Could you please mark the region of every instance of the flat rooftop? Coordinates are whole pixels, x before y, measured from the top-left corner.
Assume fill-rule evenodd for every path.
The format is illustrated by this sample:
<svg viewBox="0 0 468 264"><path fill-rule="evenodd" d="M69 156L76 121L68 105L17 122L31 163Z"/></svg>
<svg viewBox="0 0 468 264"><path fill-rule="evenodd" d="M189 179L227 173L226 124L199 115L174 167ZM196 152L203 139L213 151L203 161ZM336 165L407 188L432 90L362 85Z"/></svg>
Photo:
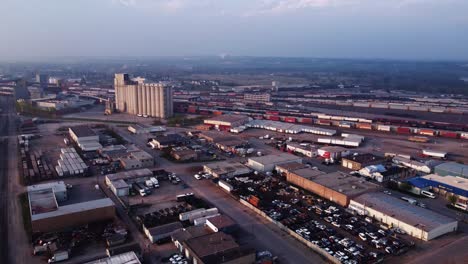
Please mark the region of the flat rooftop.
<svg viewBox="0 0 468 264"><path fill-rule="evenodd" d="M402 200L380 192L370 193L363 194L353 199L355 201L361 204L365 204L366 206L413 226L418 227L422 227L424 230L429 231L444 225L455 222L456 220L426 209L410 204L407 202Z"/></svg>
<svg viewBox="0 0 468 264"><path fill-rule="evenodd" d="M205 122L215 121L220 122L236 122L246 120L248 119L248 117L243 115L219 115L221 116L217 116L210 118L206 119Z"/></svg>
<svg viewBox="0 0 468 264"><path fill-rule="evenodd" d="M452 176L440 176L436 174L430 174L428 175L420 177L422 178L434 181L441 183L443 183L463 190L468 191L468 179L462 177Z"/></svg>
<svg viewBox="0 0 468 264"><path fill-rule="evenodd" d="M288 162L290 163L286 163L276 166L280 169L288 171L293 171L301 169L306 168L306 165L302 163L296 162Z"/></svg>
<svg viewBox="0 0 468 264"><path fill-rule="evenodd" d="M128 171L124 171L112 174L109 174L105 176L111 181L114 181L122 179L125 180L135 178L139 178L153 176L153 172L149 169L147 168L143 168L145 169L132 170Z"/></svg>
<svg viewBox="0 0 468 264"><path fill-rule="evenodd" d="M240 170L244 170L249 169L248 167L239 162L227 161L221 161L223 162L210 163L203 165L218 174L221 174L235 171Z"/></svg>
<svg viewBox="0 0 468 264"><path fill-rule="evenodd" d="M236 225L236 223L229 217L225 215L221 215L213 217L207 219L207 222L209 222L219 229Z"/></svg>
<svg viewBox="0 0 468 264"><path fill-rule="evenodd" d="M308 169L300 169L302 170L297 170L292 173L307 179L321 185L333 190L344 194L350 197L354 197L366 192L373 191L379 188L379 186L370 182L364 180L360 178L340 172L326 173L322 172L318 170Z"/></svg>
<svg viewBox="0 0 468 264"><path fill-rule="evenodd" d="M32 216L45 213L52 212L58 210L58 205L53 191L52 188L44 189L28 192L30 207L30 211Z"/></svg>
<svg viewBox="0 0 468 264"><path fill-rule="evenodd" d="M97 136L97 134L88 126L77 126L73 127L68 128L78 137L82 137Z"/></svg>
<svg viewBox="0 0 468 264"><path fill-rule="evenodd" d="M141 263L134 251L129 251L131 252L128 252L116 255L109 257L85 263L87 264L141 264Z"/></svg>
<svg viewBox="0 0 468 264"><path fill-rule="evenodd" d="M200 258L207 256L213 255L221 252L233 249L240 247L234 240L232 236L226 234L221 232L217 232L210 234L190 239L185 242L190 249Z"/></svg>
<svg viewBox="0 0 468 264"><path fill-rule="evenodd" d="M351 160L356 162L365 164L366 163L382 161L384 160L383 158L370 153L362 153L364 154L352 155L345 157L342 158L344 159Z"/></svg>
<svg viewBox="0 0 468 264"><path fill-rule="evenodd" d="M281 153L279 154L273 154L257 157L252 157L248 159L263 164L272 164L290 161L296 161L302 158L299 157L291 154L285 153Z"/></svg>
<svg viewBox="0 0 468 264"><path fill-rule="evenodd" d="M114 205L111 199L107 198L101 199L67 205L58 207L58 209L53 211L45 212L38 214L34 214L31 216L31 220L34 221L47 218L70 214L101 208L109 207Z"/></svg>

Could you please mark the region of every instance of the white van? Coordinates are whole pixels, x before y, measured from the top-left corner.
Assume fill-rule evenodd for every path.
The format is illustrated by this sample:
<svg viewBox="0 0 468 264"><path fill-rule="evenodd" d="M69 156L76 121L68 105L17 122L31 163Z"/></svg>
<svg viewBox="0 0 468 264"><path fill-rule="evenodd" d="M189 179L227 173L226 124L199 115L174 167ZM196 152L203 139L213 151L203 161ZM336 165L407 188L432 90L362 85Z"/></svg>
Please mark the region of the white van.
<svg viewBox="0 0 468 264"><path fill-rule="evenodd" d="M421 191L421 195L434 199L436 198L435 194L431 192L423 190Z"/></svg>
<svg viewBox="0 0 468 264"><path fill-rule="evenodd" d="M455 203L454 207L459 208L457 209L468 210L468 206L467 204L459 203Z"/></svg>

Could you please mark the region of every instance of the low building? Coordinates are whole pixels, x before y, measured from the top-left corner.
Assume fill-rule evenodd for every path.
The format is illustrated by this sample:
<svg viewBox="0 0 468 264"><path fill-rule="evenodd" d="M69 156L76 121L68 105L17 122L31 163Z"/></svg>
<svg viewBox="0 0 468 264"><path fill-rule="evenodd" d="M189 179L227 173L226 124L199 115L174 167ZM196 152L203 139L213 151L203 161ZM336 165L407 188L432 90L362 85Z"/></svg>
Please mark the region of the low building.
<svg viewBox="0 0 468 264"><path fill-rule="evenodd" d="M318 155L326 159L330 159L337 160L341 159L343 155L350 152L345 148L337 146L327 146L321 148L317 150Z"/></svg>
<svg viewBox="0 0 468 264"><path fill-rule="evenodd" d="M276 171L281 174L286 173L289 171L293 171L305 168L307 168L306 164L295 162L289 162L291 163L286 163L279 165L276 166Z"/></svg>
<svg viewBox="0 0 468 264"><path fill-rule="evenodd" d="M140 150L139 151L129 152L131 153L127 156L119 159L122 167L127 170L132 169L136 169L149 167L153 167L154 165L154 159L152 155L144 151Z"/></svg>
<svg viewBox="0 0 468 264"><path fill-rule="evenodd" d="M430 166L426 164L415 160L411 160L411 159L407 157L395 156L394 158L393 156L392 162L398 165L406 167L414 170L419 171L426 173L431 173L432 169L431 166Z"/></svg>
<svg viewBox="0 0 468 264"><path fill-rule="evenodd" d="M102 157L108 159L109 161L116 160L120 158L124 157L128 155L128 151L126 146L122 145L111 145L109 146L108 146L101 148L98 152Z"/></svg>
<svg viewBox="0 0 468 264"><path fill-rule="evenodd" d="M369 216L393 228L400 228L410 235L422 240L427 241L448 233L456 231L459 223L455 220L430 210L425 209L381 192L374 193L366 193L352 199L350 203L349 208L360 214Z"/></svg>
<svg viewBox="0 0 468 264"><path fill-rule="evenodd" d="M129 131L134 134L145 134L150 133L165 132L166 130L166 128L162 126L154 126L143 124L134 124L128 126L128 131Z"/></svg>
<svg viewBox="0 0 468 264"><path fill-rule="evenodd" d="M138 257L133 250L129 252L126 252L121 254L115 255L105 258L100 259L85 263L86 264L141 264L141 263Z"/></svg>
<svg viewBox="0 0 468 264"><path fill-rule="evenodd" d="M286 153L282 153L280 154L274 154L257 157L253 157L248 159L248 161L247 165L251 168L257 171L264 172L270 172L274 170L277 165L281 165L286 163L295 162L302 163L302 159L301 158L291 154Z"/></svg>
<svg viewBox="0 0 468 264"><path fill-rule="evenodd" d="M460 177L452 176L442 176L435 174L431 174L425 176L412 178L407 181L413 186L420 190L429 190L446 198L448 198L451 196L455 196L458 203L468 204L468 179Z"/></svg>
<svg viewBox="0 0 468 264"><path fill-rule="evenodd" d="M187 147L176 147L178 148L173 148L170 153L171 157L172 157L175 159L180 161L197 160L198 156L198 153L194 150L191 149Z"/></svg>
<svg viewBox="0 0 468 264"><path fill-rule="evenodd" d="M310 144L300 144L292 142L288 143L287 142L286 149L289 152L298 153L307 157L316 157L318 154L317 149L312 147Z"/></svg>
<svg viewBox="0 0 468 264"><path fill-rule="evenodd" d="M174 233L183 228L183 226L181 222L172 222L174 223L170 223L159 226L148 228L144 226L143 231L149 240L153 243L170 238Z"/></svg>
<svg viewBox="0 0 468 264"><path fill-rule="evenodd" d="M210 228L213 232L217 232L232 233L236 231L238 227L236 223L229 217L225 215L219 215L206 219L206 226Z"/></svg>
<svg viewBox="0 0 468 264"><path fill-rule="evenodd" d="M130 186L133 183L140 182L144 182L153 176L153 172L146 168L144 169L132 170L128 171L120 172L113 174L109 174L105 176L105 183L117 197L126 196L129 194Z"/></svg>
<svg viewBox="0 0 468 264"><path fill-rule="evenodd" d="M375 180L379 182L385 182L394 179L405 178L414 174L410 172L410 170L404 167L392 166L386 166L379 164L375 165L370 165L358 171L361 176L368 177Z"/></svg>
<svg viewBox="0 0 468 264"><path fill-rule="evenodd" d="M238 162L226 161L221 162L211 163L210 163L203 166L205 172L210 174L217 178L229 178L250 173L252 171L248 167Z"/></svg>
<svg viewBox="0 0 468 264"><path fill-rule="evenodd" d="M384 158L375 155L370 153L363 153L365 154L351 155L342 158L342 166L349 169L357 171L367 166L382 163L384 160Z"/></svg>
<svg viewBox="0 0 468 264"><path fill-rule="evenodd" d="M174 147L185 143L186 139L180 135L178 134L167 134L169 135L160 136L153 139L148 143L155 149L163 149L171 147Z"/></svg>
<svg viewBox="0 0 468 264"><path fill-rule="evenodd" d="M466 178L468 178L468 165L452 162L448 162L437 165L434 169L434 173L435 173L441 176L456 176Z"/></svg>
<svg viewBox="0 0 468 264"><path fill-rule="evenodd" d="M361 179L341 172L325 173L321 171L307 168L287 172L286 177L288 182L320 196L328 200L343 206L347 206L352 198L367 192L376 190L381 188L377 185Z"/></svg>
<svg viewBox="0 0 468 264"><path fill-rule="evenodd" d="M102 146L99 142L99 137L90 127L86 126L77 126L73 127L69 127L69 134L72 140L84 151L97 151L97 150L102 148Z"/></svg>
<svg viewBox="0 0 468 264"><path fill-rule="evenodd" d="M239 115L222 115L204 120L204 124L209 125L215 128L216 129L224 131L228 131L232 128L240 126L246 124L251 119L247 116Z"/></svg>
<svg viewBox="0 0 468 264"><path fill-rule="evenodd" d="M81 226L89 223L110 220L115 217L115 204L108 198L80 202L69 204L63 204L65 197L63 183L58 182L49 184L32 186L28 187L28 196L31 218L32 231L44 233L49 232L59 231L67 228Z"/></svg>
<svg viewBox="0 0 468 264"><path fill-rule="evenodd" d="M190 239L195 238L206 235L214 232L208 228L204 226L189 226L189 227L181 229L178 230L171 235L172 239L173 242L177 249L182 253L186 250L185 249L183 245L184 242Z"/></svg>
<svg viewBox="0 0 468 264"><path fill-rule="evenodd" d="M99 136L88 126L83 126L85 125L81 126L69 127L69 134L72 140L76 142L76 143L83 142L91 141L98 142L99 140Z"/></svg>
<svg viewBox="0 0 468 264"><path fill-rule="evenodd" d="M185 257L195 264L221 264L223 263L250 264L255 262L255 251L249 248L240 247L236 242L233 237L221 232L214 233L189 239L183 243L185 250Z"/></svg>

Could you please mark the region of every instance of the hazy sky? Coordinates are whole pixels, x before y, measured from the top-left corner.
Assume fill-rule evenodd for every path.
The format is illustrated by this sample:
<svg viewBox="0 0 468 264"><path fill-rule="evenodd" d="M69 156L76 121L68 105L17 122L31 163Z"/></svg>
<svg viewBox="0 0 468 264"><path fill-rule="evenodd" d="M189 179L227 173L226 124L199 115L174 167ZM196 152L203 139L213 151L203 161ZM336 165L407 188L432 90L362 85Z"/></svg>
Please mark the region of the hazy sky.
<svg viewBox="0 0 468 264"><path fill-rule="evenodd" d="M234 55L378 58L427 59L468 59L468 0L0 0L0 59L59 56L144 56L179 55L216 55L224 53Z"/></svg>

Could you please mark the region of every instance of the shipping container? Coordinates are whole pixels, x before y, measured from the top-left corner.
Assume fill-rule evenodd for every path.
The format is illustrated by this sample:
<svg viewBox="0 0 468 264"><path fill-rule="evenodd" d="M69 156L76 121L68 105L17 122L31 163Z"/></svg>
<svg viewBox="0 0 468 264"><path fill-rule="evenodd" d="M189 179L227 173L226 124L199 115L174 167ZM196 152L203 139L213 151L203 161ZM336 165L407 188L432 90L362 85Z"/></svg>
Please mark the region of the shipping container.
<svg viewBox="0 0 468 264"><path fill-rule="evenodd" d="M279 112L277 111L266 111L266 114L269 115L275 115L273 116L278 115L279 115Z"/></svg>
<svg viewBox="0 0 468 264"><path fill-rule="evenodd" d="M311 118L301 118L299 122L302 123L308 124L312 124L313 123L313 119Z"/></svg>
<svg viewBox="0 0 468 264"><path fill-rule="evenodd" d="M410 134L411 132L410 128L406 127L398 127L397 129L397 133L402 134Z"/></svg>
<svg viewBox="0 0 468 264"><path fill-rule="evenodd" d="M430 139L426 137L416 136L412 136L408 138L409 141L421 143L427 143L429 140Z"/></svg>
<svg viewBox="0 0 468 264"><path fill-rule="evenodd" d="M256 207L259 207L260 203L260 199L257 197L253 195L251 195L249 196L247 201L251 204Z"/></svg>
<svg viewBox="0 0 468 264"><path fill-rule="evenodd" d="M430 136L434 136L435 135L435 131L431 129L420 129L419 132L419 134L424 135Z"/></svg>
<svg viewBox="0 0 468 264"><path fill-rule="evenodd" d="M387 132L391 131L391 127L387 125L378 125L377 128L378 131L385 131Z"/></svg>
<svg viewBox="0 0 468 264"><path fill-rule="evenodd" d="M458 133L456 132L444 131L440 131L440 135L441 137L450 138L458 138Z"/></svg>
<svg viewBox="0 0 468 264"><path fill-rule="evenodd" d="M367 123L359 123L355 126L359 129L363 129L372 130L372 125Z"/></svg>
<svg viewBox="0 0 468 264"><path fill-rule="evenodd" d="M296 123L296 118L294 117L285 117L284 120L284 122L291 123Z"/></svg>
<svg viewBox="0 0 468 264"><path fill-rule="evenodd" d="M327 120L325 120L319 119L318 121L317 119L317 124L321 125L325 125L329 126L331 125L331 121Z"/></svg>

